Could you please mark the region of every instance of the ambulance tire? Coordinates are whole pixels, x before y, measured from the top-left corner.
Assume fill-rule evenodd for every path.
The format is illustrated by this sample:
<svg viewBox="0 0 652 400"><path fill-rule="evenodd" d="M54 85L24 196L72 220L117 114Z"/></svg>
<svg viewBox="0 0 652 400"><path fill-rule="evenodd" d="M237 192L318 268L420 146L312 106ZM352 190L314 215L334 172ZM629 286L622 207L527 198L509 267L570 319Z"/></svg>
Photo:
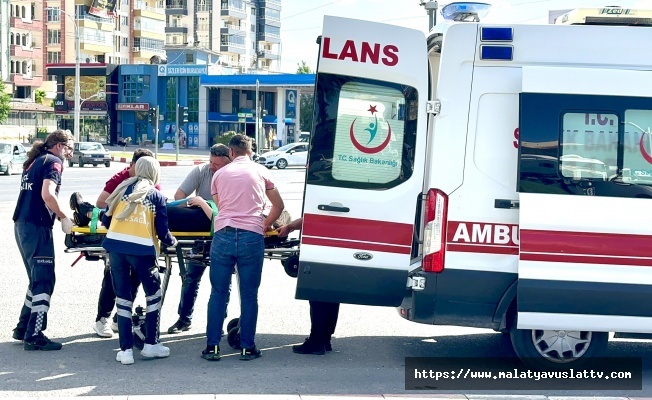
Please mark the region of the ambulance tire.
<svg viewBox="0 0 652 400"><path fill-rule="evenodd" d="M602 332L580 331L567 332L557 331L548 331L524 329L516 329L516 321L514 320L510 335L513 348L519 358L529 367L540 370L565 370L570 367L574 368L583 367L591 362L591 358L598 357L605 351L608 341L608 333ZM558 334L563 333L557 340L561 340L565 337L580 336L583 340L589 340L585 343L578 342L575 346L576 358L573 359L571 354L565 353L560 356L556 351L552 351L545 355L544 354L545 347L547 342L539 340L544 334ZM573 333L573 335L567 335L567 333Z"/></svg>

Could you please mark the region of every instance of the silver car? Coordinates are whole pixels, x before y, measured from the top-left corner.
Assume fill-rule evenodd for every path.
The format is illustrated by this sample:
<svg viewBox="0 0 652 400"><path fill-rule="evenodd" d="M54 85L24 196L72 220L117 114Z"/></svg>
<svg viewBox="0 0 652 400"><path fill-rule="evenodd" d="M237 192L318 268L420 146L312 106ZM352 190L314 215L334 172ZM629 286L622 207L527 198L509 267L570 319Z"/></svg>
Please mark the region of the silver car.
<svg viewBox="0 0 652 400"><path fill-rule="evenodd" d="M87 164L91 164L96 167L98 165L102 164L110 168L111 157L109 152L105 149L101 143L93 142L78 142L74 144L74 149L72 157L69 161L69 166L72 167L75 163L82 167L83 167Z"/></svg>
<svg viewBox="0 0 652 400"><path fill-rule="evenodd" d="M22 171L23 164L27 158L27 154L26 150L20 142L0 142L0 173L7 175L11 175Z"/></svg>

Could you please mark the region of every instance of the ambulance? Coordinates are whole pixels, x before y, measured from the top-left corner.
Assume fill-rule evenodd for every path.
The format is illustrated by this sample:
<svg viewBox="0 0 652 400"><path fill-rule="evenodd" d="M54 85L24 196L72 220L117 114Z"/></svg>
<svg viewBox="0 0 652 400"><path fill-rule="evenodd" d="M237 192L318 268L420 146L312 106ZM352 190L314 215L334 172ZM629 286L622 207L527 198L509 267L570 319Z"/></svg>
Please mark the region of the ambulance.
<svg viewBox="0 0 652 400"><path fill-rule="evenodd" d="M489 328L508 334L516 353L532 366L578 365L605 351L610 333L652 333L652 160L652 29L646 21L633 10L597 9L605 17L628 17L626 26L597 21L593 24L507 25L481 22L482 3L452 3L441 10L448 23L428 37L416 29L328 16L324 18L317 70L313 129L311 133L296 298L323 301L396 307L403 318L417 323Z"/></svg>

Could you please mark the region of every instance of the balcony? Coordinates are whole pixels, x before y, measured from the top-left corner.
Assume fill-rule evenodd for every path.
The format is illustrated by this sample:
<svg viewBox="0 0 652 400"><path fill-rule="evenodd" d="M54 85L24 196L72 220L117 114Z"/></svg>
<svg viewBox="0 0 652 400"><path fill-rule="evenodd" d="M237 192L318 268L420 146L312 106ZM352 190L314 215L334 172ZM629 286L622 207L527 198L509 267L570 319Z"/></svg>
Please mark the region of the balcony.
<svg viewBox="0 0 652 400"><path fill-rule="evenodd" d="M102 18L94 16L89 14L84 14L79 20L79 28L87 28L105 31L113 31L114 27L112 19L108 18Z"/></svg>
<svg viewBox="0 0 652 400"><path fill-rule="evenodd" d="M177 24L177 26L166 26L165 31L165 33L171 33L186 34L188 33L188 29L186 25L187 24Z"/></svg>
<svg viewBox="0 0 652 400"><path fill-rule="evenodd" d="M23 20L22 18L14 17L10 17L10 27L13 28L32 31L33 32L42 32L43 28L43 25L41 21L29 20Z"/></svg>
<svg viewBox="0 0 652 400"><path fill-rule="evenodd" d="M164 56L165 54L165 50L161 49L157 49L142 47L132 47L132 52L136 58L144 58L148 59L154 56Z"/></svg>
<svg viewBox="0 0 652 400"><path fill-rule="evenodd" d="M246 30L242 28L242 27L238 25L228 24L223 24L220 30L221 35L222 34L231 34L241 36L245 36L246 34Z"/></svg>
<svg viewBox="0 0 652 400"><path fill-rule="evenodd" d="M247 13L246 15L246 10L241 8L237 8L233 6L227 5L222 5L221 8L221 16L226 16L239 19L246 19Z"/></svg>
<svg viewBox="0 0 652 400"><path fill-rule="evenodd" d="M10 56L14 57L27 58L34 58L34 49L31 47L26 47L18 45L10 45Z"/></svg>
<svg viewBox="0 0 652 400"><path fill-rule="evenodd" d="M273 34L263 32L258 34L258 39L260 41L271 43L280 43L281 41L280 35Z"/></svg>
<svg viewBox="0 0 652 400"><path fill-rule="evenodd" d="M222 42L220 46L220 51L223 53L231 53L238 54L242 55L246 53L246 49L244 45L231 42Z"/></svg>
<svg viewBox="0 0 652 400"><path fill-rule="evenodd" d="M165 13L167 15L188 15L187 0L166 0L166 4Z"/></svg>
<svg viewBox="0 0 652 400"><path fill-rule="evenodd" d="M40 87L43 82L43 78L41 75L21 74L10 74L10 81L16 86L21 86Z"/></svg>
<svg viewBox="0 0 652 400"><path fill-rule="evenodd" d="M162 8L156 8L144 5L140 5L140 3L136 3L134 6L134 17L143 17L161 21L165 21L166 10Z"/></svg>
<svg viewBox="0 0 652 400"><path fill-rule="evenodd" d="M262 50L258 52L258 59L263 59L276 60L279 58L278 54L277 54L270 50Z"/></svg>
<svg viewBox="0 0 652 400"><path fill-rule="evenodd" d="M109 53L113 51L112 44L102 42L95 40L90 40L86 38L83 38L79 48L83 51L88 52L94 54L102 54Z"/></svg>

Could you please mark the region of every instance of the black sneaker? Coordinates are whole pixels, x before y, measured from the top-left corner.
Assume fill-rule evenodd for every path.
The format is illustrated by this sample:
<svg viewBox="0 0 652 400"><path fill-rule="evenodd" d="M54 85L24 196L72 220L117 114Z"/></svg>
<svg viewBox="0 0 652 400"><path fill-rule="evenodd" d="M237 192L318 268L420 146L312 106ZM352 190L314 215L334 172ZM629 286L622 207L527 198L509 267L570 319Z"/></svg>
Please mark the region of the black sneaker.
<svg viewBox="0 0 652 400"><path fill-rule="evenodd" d="M177 322L168 329L168 334L174 334L182 332L187 331L191 328L191 322L187 322L181 319L180 318Z"/></svg>
<svg viewBox="0 0 652 400"><path fill-rule="evenodd" d="M292 346L293 353L302 354L324 355L326 350L324 344L321 343L311 338L307 338L302 345L296 345Z"/></svg>
<svg viewBox="0 0 652 400"><path fill-rule="evenodd" d="M13 339L19 341L23 341L24 339L25 334L25 330L21 329L17 327L18 328L14 328L12 336Z"/></svg>
<svg viewBox="0 0 652 400"><path fill-rule="evenodd" d="M41 350L46 351L59 350L63 347L61 343L51 341L51 340L41 333L39 335L35 336L24 341L24 350L28 351Z"/></svg>
<svg viewBox="0 0 652 400"><path fill-rule="evenodd" d="M201 358L202 358L209 361L219 361L221 358L219 345L215 345L211 346L207 346L205 350L202 351Z"/></svg>
<svg viewBox="0 0 652 400"><path fill-rule="evenodd" d="M88 216L89 213L92 213L94 206L88 202L84 202L82 197L79 192L75 192L71 195L70 202L70 206L74 213L74 219L75 223L79 226L88 226L91 220Z"/></svg>
<svg viewBox="0 0 652 400"><path fill-rule="evenodd" d="M243 348L241 351L240 360L247 361L255 359L261 357L262 355L261 351L255 346L252 348L247 349Z"/></svg>

